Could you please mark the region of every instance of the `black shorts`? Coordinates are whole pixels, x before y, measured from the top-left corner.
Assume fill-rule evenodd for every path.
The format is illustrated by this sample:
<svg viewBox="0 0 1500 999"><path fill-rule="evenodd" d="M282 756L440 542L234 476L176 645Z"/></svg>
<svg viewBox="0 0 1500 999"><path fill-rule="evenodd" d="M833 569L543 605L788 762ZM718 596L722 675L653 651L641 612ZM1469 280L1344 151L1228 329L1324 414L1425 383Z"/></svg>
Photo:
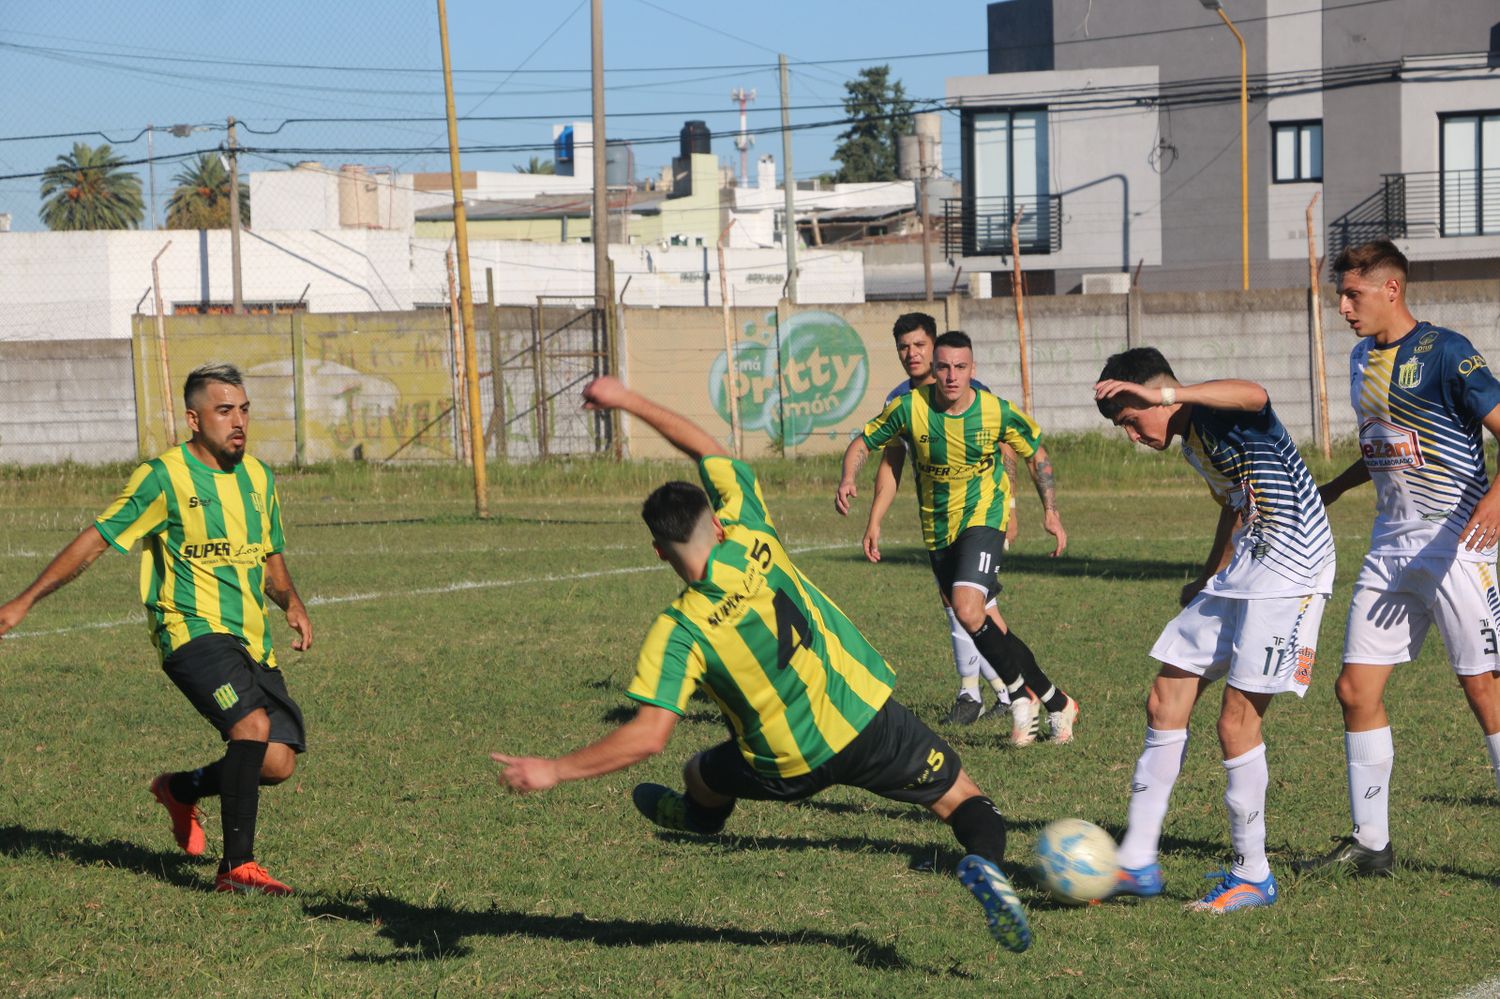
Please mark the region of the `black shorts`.
<svg viewBox="0 0 1500 999"><path fill-rule="evenodd" d="M732 739L699 754L700 775L710 789L725 796L755 800L795 801L805 799L833 785L855 786L889 799L926 806L937 802L954 785L962 765L956 751L895 699L891 697L853 741L831 759L804 775L786 778L765 777L751 768Z"/></svg>
<svg viewBox="0 0 1500 999"><path fill-rule="evenodd" d="M162 664L163 671L184 694L196 710L214 726L226 741L233 725L256 709L266 709L270 722L269 742L286 744L299 753L306 750L304 722L300 708L290 696L280 670L255 663L243 644L234 636L215 633L193 639L166 657Z"/></svg>
<svg viewBox="0 0 1500 999"><path fill-rule="evenodd" d="M996 576L1004 553L1004 536L1001 531L984 526L966 528L948 547L929 551L929 560L934 574L943 593L950 596L956 584L966 584L984 590L986 604L1000 592L1001 586Z"/></svg>

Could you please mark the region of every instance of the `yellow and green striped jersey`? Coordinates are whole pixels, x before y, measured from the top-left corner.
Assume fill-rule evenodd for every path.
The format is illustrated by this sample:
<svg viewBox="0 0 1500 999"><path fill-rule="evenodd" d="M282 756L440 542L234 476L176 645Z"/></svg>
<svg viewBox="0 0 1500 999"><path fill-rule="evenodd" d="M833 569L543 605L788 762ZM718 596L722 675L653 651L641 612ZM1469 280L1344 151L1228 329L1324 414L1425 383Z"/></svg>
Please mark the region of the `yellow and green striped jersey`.
<svg viewBox="0 0 1500 999"><path fill-rule="evenodd" d="M248 454L233 471L220 471L203 464L182 445L137 467L121 495L96 519L95 526L106 541L124 553L138 540L143 543L139 586L153 640L163 658L195 637L213 633L230 634L243 641L254 660L275 668L264 588L264 562L285 547L273 472Z"/></svg>
<svg viewBox="0 0 1500 999"><path fill-rule="evenodd" d="M930 551L947 547L968 527L985 526L1004 531L1009 517L1012 485L999 458L999 444L1008 443L1023 459L1031 457L1040 445L1041 431L1028 415L992 393L976 389L974 401L961 413L939 413L932 408L936 387L929 384L890 400L882 412L864 427L863 438L869 449L877 449L898 435L904 438L912 455L917 478L918 502L924 541Z"/></svg>
<svg viewBox="0 0 1500 999"><path fill-rule="evenodd" d="M726 534L712 550L704 578L690 584L653 624L642 647L628 697L684 715L689 698L700 684L724 712L746 762L764 776L785 778L804 774L828 761L858 735L890 697L895 672L834 603L796 568L781 542L752 469L728 457L712 456L700 460L701 479Z"/></svg>

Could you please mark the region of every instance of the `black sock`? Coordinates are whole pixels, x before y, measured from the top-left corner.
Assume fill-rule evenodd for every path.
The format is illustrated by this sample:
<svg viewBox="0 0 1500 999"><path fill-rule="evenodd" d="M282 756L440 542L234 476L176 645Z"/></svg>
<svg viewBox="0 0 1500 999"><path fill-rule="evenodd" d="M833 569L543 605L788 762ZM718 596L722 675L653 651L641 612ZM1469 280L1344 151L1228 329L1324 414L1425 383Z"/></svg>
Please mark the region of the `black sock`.
<svg viewBox="0 0 1500 999"><path fill-rule="evenodd" d="M998 865L1003 861L1006 842L1006 828L1002 815L991 799L982 795L977 795L962 802L949 816L948 822L955 836L968 854L977 855Z"/></svg>
<svg viewBox="0 0 1500 999"><path fill-rule="evenodd" d="M735 807L735 801L731 800L726 806L710 807L699 804L688 794L684 794L688 822L694 827L694 831L704 834L715 834L721 831Z"/></svg>
<svg viewBox="0 0 1500 999"><path fill-rule="evenodd" d="M977 631L971 633L971 637L977 649L995 671L1010 692L1014 694L1024 682L1018 665L1011 658L1006 636L987 615L982 625Z"/></svg>
<svg viewBox="0 0 1500 999"><path fill-rule="evenodd" d="M224 844L221 873L254 859L254 841L258 808L259 778L267 748L265 741L230 740L221 764L220 778L221 816Z"/></svg>
<svg viewBox="0 0 1500 999"><path fill-rule="evenodd" d="M177 801L187 804L193 804L202 798L219 795L220 791L220 778L221 760L195 770L173 773L169 778L169 791Z"/></svg>
<svg viewBox="0 0 1500 999"><path fill-rule="evenodd" d="M1067 706L1068 696L1053 684L1046 674L1042 671L1029 647L1011 629L1005 637L1012 660L1018 666L1027 686L1031 689L1032 693L1040 699L1049 712L1058 711Z"/></svg>

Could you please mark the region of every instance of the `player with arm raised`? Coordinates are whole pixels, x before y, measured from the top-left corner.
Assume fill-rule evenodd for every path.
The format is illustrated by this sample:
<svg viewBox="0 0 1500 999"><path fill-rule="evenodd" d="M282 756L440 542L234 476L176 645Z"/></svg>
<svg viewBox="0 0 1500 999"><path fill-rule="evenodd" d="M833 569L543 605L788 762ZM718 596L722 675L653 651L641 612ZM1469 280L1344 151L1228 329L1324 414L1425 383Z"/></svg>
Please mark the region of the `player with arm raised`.
<svg viewBox="0 0 1500 999"><path fill-rule="evenodd" d="M1496 582L1496 542L1500 537L1500 488L1486 476L1483 430L1500 437L1500 385L1474 344L1457 332L1416 320L1405 303L1408 261L1394 244L1383 240L1346 249L1334 262L1341 313L1359 338L1350 358L1351 399L1359 427L1361 456L1321 491L1329 504L1348 490L1373 479L1377 499L1370 546L1355 582L1348 616L1342 668L1335 687L1343 714L1352 830L1327 854L1299 863L1301 871L1337 866L1368 875L1389 875L1395 863L1389 825L1389 794L1396 753L1382 694L1395 666L1416 659L1434 622L1442 637L1452 669L1483 734L1496 783L1500 786L1500 655L1497 651L1500 605Z"/></svg>
<svg viewBox="0 0 1500 999"><path fill-rule="evenodd" d="M1217 912L1274 904L1279 890L1266 858L1264 817L1268 775L1261 723L1274 693L1289 691L1303 697L1310 681L1320 621L1335 573L1333 537L1314 481L1260 384L1237 379L1180 385L1165 357L1154 348L1140 347L1109 357L1094 391L1098 408L1134 442L1162 451L1180 437L1183 455L1208 484L1222 511L1204 572L1180 592L1181 611L1166 627L1149 654L1161 664L1147 700L1145 744L1133 774L1128 828L1120 846L1116 895L1157 896L1164 890L1156 853L1170 795L1186 754L1190 715L1199 697L1215 679L1227 678L1217 727L1228 784L1225 796L1235 860L1214 888L1189 908Z"/></svg>
<svg viewBox="0 0 1500 999"><path fill-rule="evenodd" d="M150 790L170 814L176 843L190 855L202 854L206 846L196 802L213 795L220 797L224 850L214 890L286 895L292 891L255 862L254 845L260 786L280 783L290 776L306 741L301 710L290 695L273 653L267 597L285 612L298 652L311 647L313 630L285 563L279 500L271 470L246 452L250 406L239 370L229 364L206 364L189 373L183 390L190 440L137 468L121 496L55 558L30 587L0 609L0 636L22 622L34 603L74 579L111 546L124 553L138 540L142 545L140 588L152 640L165 673L228 743L223 757L200 768L157 776Z"/></svg>
<svg viewBox="0 0 1500 999"><path fill-rule="evenodd" d="M982 905L992 936L1009 950L1025 950L1031 938L1025 913L1000 867L1005 849L1005 824L998 810L963 770L957 753L891 696L895 672L833 602L799 571L785 550L750 466L722 455L720 444L693 423L604 376L587 385L583 396L590 409L620 409L645 422L697 463L702 485L668 482L646 498L642 512L656 552L687 585L680 596L658 617L646 636L627 695L639 703L635 717L596 742L555 759L491 754L503 767L499 783L516 792L544 791L562 782L615 772L663 751L694 690L703 689L722 710L735 736L690 758L684 769L685 793L647 782L633 789L635 807L659 827L699 834L720 832L739 799L798 801L836 784L861 787L885 798L924 806L948 824L967 854L958 865L958 877Z"/></svg>
<svg viewBox="0 0 1500 999"><path fill-rule="evenodd" d="M981 676L995 692L997 708L1008 706L1011 701L1005 683L973 645L972 638L959 622L940 585L939 594L947 617L953 658L960 685L958 695L944 723L970 725L986 712L978 683ZM908 377L896 385L886 397L887 404L911 390L934 383L933 360L937 335L935 319L924 313L909 313L899 316L893 326L896 350ZM877 564L881 558L879 545L883 519L894 501L906 460L906 446L900 438L884 446L875 473L874 492L862 545L867 560ZM1019 522L1015 512L1015 493L1009 497L1010 510L1003 547L1008 550L1017 535ZM1014 484L1018 457L1008 444L1001 443L1001 459L1009 480ZM984 384L975 378L971 383L976 390L988 390Z"/></svg>
<svg viewBox="0 0 1500 999"><path fill-rule="evenodd" d="M858 472L871 451L900 436L911 451L917 477L918 504L931 567L957 619L1011 694L1012 742L1019 747L1033 743L1037 737L1041 704L1046 706L1053 741L1071 742L1078 703L1052 683L1029 648L1001 618L994 599L999 590L997 571L1004 553L1003 534L1010 512L1009 497L1012 484L999 457L999 444L1007 443L1026 460L1044 507L1044 528L1058 540L1053 555L1063 552L1067 539L1057 508L1054 475L1035 422L1001 398L972 388L973 350L968 335L952 330L937 339L934 355L935 382L895 398L848 446L834 503L839 513L847 514ZM974 699L978 700L977 677L966 678Z"/></svg>

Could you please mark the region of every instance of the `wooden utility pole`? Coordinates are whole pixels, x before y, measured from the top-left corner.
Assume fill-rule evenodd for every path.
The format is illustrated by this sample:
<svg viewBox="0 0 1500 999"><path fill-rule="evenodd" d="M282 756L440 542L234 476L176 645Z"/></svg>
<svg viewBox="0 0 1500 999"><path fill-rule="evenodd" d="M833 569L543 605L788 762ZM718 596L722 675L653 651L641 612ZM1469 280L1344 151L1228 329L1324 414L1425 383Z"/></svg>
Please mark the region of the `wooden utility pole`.
<svg viewBox="0 0 1500 999"><path fill-rule="evenodd" d="M167 435L166 448L176 443L177 436L169 366L167 342L164 325L163 302L159 277L158 261L170 246L173 241L169 240L153 259L151 264L154 295L155 324L158 346L164 425Z"/></svg>
<svg viewBox="0 0 1500 999"><path fill-rule="evenodd" d="M922 233L922 246L924 289L924 300L928 302L933 301L930 219L928 210L927 183L928 171L926 145L920 131L916 134L919 157L918 195L919 203L919 216Z"/></svg>
<svg viewBox="0 0 1500 999"><path fill-rule="evenodd" d="M445 98L458 263L458 277L465 379L467 390L468 447L472 462L476 517L487 518L487 480L476 349L474 337L474 321L466 213L463 196L459 145L452 78L451 58L444 0L437 0L445 92ZM455 407L460 404L456 394Z"/></svg>
<svg viewBox="0 0 1500 999"><path fill-rule="evenodd" d="M787 275L785 296L794 304L798 300L797 279L797 251L798 229L795 216L795 182L792 163L792 144L789 120L789 96L787 58L782 53L779 57L779 66L783 160L783 179L785 220L783 231L787 265Z"/></svg>
<svg viewBox="0 0 1500 999"><path fill-rule="evenodd" d="M604 82L604 49L602 0L591 0L592 137L591 141L593 190L591 239L593 244L595 307L602 310L607 309L609 227L608 214Z"/></svg>
<svg viewBox="0 0 1500 999"><path fill-rule="evenodd" d="M1309 285L1309 306L1312 322L1312 350L1315 372L1318 415L1318 436L1322 454L1325 459L1332 459L1331 447L1327 384L1323 334L1321 318L1321 299L1319 281L1322 260L1317 256L1312 211L1320 193L1315 191L1306 209L1306 220L1308 243Z"/></svg>
<svg viewBox="0 0 1500 999"><path fill-rule="evenodd" d="M242 282L241 231L237 162L236 118L229 116L227 133L228 163L230 178L230 207L229 212L231 243L232 292L232 308L235 315L244 315Z"/></svg>
<svg viewBox="0 0 1500 999"><path fill-rule="evenodd" d="M743 446L741 425L738 404L738 375L736 353L736 337L734 329L729 297L724 248L724 241L733 225L732 220L723 230L717 242L717 256L723 320L723 331L726 355L725 387L727 406L730 416L733 453L736 459L742 458Z"/></svg>
<svg viewBox="0 0 1500 999"><path fill-rule="evenodd" d="M1028 344L1024 310L1024 298L1019 237L1019 222L1024 211L1018 208L1014 215L1010 231L1013 262L1013 292L1018 330L1018 346L1024 410L1029 414L1033 412L1033 406Z"/></svg>

